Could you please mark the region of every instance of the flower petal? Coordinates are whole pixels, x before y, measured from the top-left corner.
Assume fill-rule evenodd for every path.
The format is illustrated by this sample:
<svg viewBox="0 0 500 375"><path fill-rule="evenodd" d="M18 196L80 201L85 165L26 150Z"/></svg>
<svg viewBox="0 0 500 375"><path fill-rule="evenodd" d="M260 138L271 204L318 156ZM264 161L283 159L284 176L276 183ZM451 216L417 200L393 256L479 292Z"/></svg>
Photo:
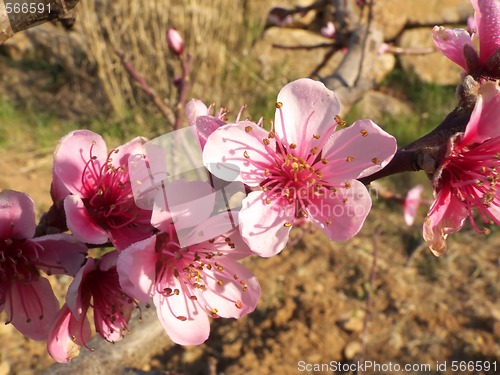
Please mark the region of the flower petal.
<svg viewBox="0 0 500 375"><path fill-rule="evenodd" d="M406 225L410 226L414 223L417 213L418 206L420 205L421 195L424 188L422 184L418 184L408 191L403 204L403 208L404 218Z"/></svg>
<svg viewBox="0 0 500 375"><path fill-rule="evenodd" d="M452 29L448 29L441 26L435 26L432 31L435 45L442 53L452 61L461 66L464 70L468 69L466 60L464 54L464 46L468 45L472 47L472 39L470 34L466 30L457 28Z"/></svg>
<svg viewBox="0 0 500 375"><path fill-rule="evenodd" d="M38 280L27 283L13 280L10 284L10 290L7 295L4 309L7 314L7 321L9 321L24 335L34 340L45 340L47 337L52 324L59 310L59 304L47 279L40 277Z"/></svg>
<svg viewBox="0 0 500 375"><path fill-rule="evenodd" d="M472 0L472 3L475 10L475 17L480 46L479 53L480 62L485 63L500 47L500 2L497 0Z"/></svg>
<svg viewBox="0 0 500 375"><path fill-rule="evenodd" d="M224 318L239 318L254 311L259 299L261 291L260 286L256 278L251 271L231 258L226 257L222 257L217 260L223 271L218 271L215 266L210 270L204 270L205 277L204 279L207 290L202 291L202 296L211 308L216 310L217 315Z"/></svg>
<svg viewBox="0 0 500 375"><path fill-rule="evenodd" d="M371 199L368 191L362 183L356 180L351 180L349 189L343 188L338 188L334 191L328 191L327 195L322 195L314 200L315 204L306 207L311 221L322 229L325 234L333 241L344 241L351 238L359 232L371 208Z"/></svg>
<svg viewBox="0 0 500 375"><path fill-rule="evenodd" d="M78 356L81 345L85 345L91 337L90 325L87 318L80 322L76 320L67 305L64 305L59 313L47 339L47 349L50 356L57 361L61 363L67 363L73 358Z"/></svg>
<svg viewBox="0 0 500 375"><path fill-rule="evenodd" d="M354 178L361 178L372 174L386 166L388 162L392 159L397 149L397 143L395 138L382 129L371 120L358 120L348 127L335 132L330 138L323 148L324 156L328 161L326 168L335 172L332 178L330 179L332 183Z"/></svg>
<svg viewBox="0 0 500 375"><path fill-rule="evenodd" d="M129 158L133 155L140 155L144 153L142 146L146 143L146 139L142 137L137 137L126 143L116 148L110 158L112 166L116 168L119 168L123 166L127 166Z"/></svg>
<svg viewBox="0 0 500 375"><path fill-rule="evenodd" d="M131 296L143 302L147 302L154 293L154 284L156 276L156 265L158 257L155 251L156 239L155 235L150 238L137 242L120 252L117 262L117 269L119 276L120 284L125 292Z"/></svg>
<svg viewBox="0 0 500 375"><path fill-rule="evenodd" d="M302 78L288 84L283 87L278 95L277 101L282 104L282 108L277 108L275 116L275 129L276 133L282 141L287 144L296 144L298 153L303 154L307 153L315 144L321 142L312 135L323 135L330 129L336 125L335 117L340 111L340 104L334 93L323 85L323 83L306 78Z"/></svg>
<svg viewBox="0 0 500 375"><path fill-rule="evenodd" d="M6 190L1 192L0 193L0 239L28 239L34 236L36 227L34 202L28 195L16 191Z"/></svg>
<svg viewBox="0 0 500 375"><path fill-rule="evenodd" d="M200 116L208 116L208 108L201 100L197 99L192 99L186 103L185 112L186 117L188 124L188 125L192 126L196 124L196 119Z"/></svg>
<svg viewBox="0 0 500 375"><path fill-rule="evenodd" d="M108 241L108 232L96 224L84 205L84 204L81 198L75 195L68 195L64 201L64 208L66 216L68 228L76 238L83 242L93 244L102 244Z"/></svg>
<svg viewBox="0 0 500 375"><path fill-rule="evenodd" d="M480 87L477 101L466 128L461 144L470 145L477 143L481 143L488 139L500 136L500 126L497 125L500 117L500 88L496 82L486 82Z"/></svg>
<svg viewBox="0 0 500 375"><path fill-rule="evenodd" d="M423 226L423 236L433 254L438 256L444 253L446 249L446 239L447 235L458 231L462 228L465 218L469 215L466 208L451 191L448 187L441 189L437 195L436 199L430 209Z"/></svg>
<svg viewBox="0 0 500 375"><path fill-rule="evenodd" d="M247 243L252 251L258 255L264 257L269 257L278 254L286 245L291 227L288 224L294 223L295 207L287 203L284 197L278 196L268 204L266 203L267 195L260 191L256 191L249 194L243 201L243 207L239 214L240 231L243 238Z"/></svg>
<svg viewBox="0 0 500 375"><path fill-rule="evenodd" d="M59 178L61 183L73 194L81 194L82 190L82 175L91 157L96 157L95 162L103 163L107 158L107 152L106 143L100 135L87 130L78 130L69 133L60 140L54 154L54 160L53 171Z"/></svg>
<svg viewBox="0 0 500 375"><path fill-rule="evenodd" d="M275 161L272 156L275 149L275 140L267 138L269 133L254 123L246 121L243 121L236 124L229 124L221 127L212 133L209 137L203 151L203 162L212 174L221 179L227 181L240 181L250 186L256 186L265 179L264 170ZM265 138L270 143L266 146L263 142Z"/></svg>
<svg viewBox="0 0 500 375"><path fill-rule="evenodd" d="M183 292L178 295L172 294L167 296L157 293L153 297L153 301L156 307L159 320L171 340L180 345L200 345L208 339L210 331L210 326L208 317L206 312L202 310L199 304L195 301L190 300ZM181 281L174 277L171 277L170 288L182 290L183 286Z"/></svg>
<svg viewBox="0 0 500 375"><path fill-rule="evenodd" d="M41 260L40 268L44 270L47 274L64 274L74 276L83 264L85 260L88 249L83 243L77 240L72 236L68 234L55 234L35 238L31 240L43 247L44 251L39 252L35 255Z"/></svg>
<svg viewBox="0 0 500 375"><path fill-rule="evenodd" d="M213 116L207 116L199 116L196 120L194 125L196 128L201 148L204 148L208 138L215 130L222 126L226 124L225 122Z"/></svg>
<svg viewBox="0 0 500 375"><path fill-rule="evenodd" d="M88 301L84 300L85 297L83 292L83 288L85 288L85 279L87 275L96 269L96 262L94 258L88 258L87 261L80 269L76 274L72 282L68 288L66 298L66 303L68 307L72 312L76 319L79 320L85 318L87 311L90 306L86 304L90 302L90 296Z"/></svg>

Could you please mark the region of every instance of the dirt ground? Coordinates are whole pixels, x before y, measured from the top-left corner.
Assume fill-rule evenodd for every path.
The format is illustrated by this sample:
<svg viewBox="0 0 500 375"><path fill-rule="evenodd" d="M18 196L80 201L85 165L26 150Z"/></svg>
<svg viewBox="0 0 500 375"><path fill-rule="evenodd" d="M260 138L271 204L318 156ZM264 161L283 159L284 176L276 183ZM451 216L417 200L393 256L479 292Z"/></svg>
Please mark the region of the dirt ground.
<svg viewBox="0 0 500 375"><path fill-rule="evenodd" d="M220 319L213 321L211 337L205 344L198 347L169 346L162 352L141 360L132 367L135 374L229 374L362 373L346 366L361 362L375 367L361 369L366 374L500 374L500 238L495 232L489 236L478 235L468 228L450 237L448 253L437 259L421 243L421 225L425 210L424 206L414 227L409 228L404 225L401 207L396 204L375 200L373 210L360 234L346 243L331 243L320 232L309 228L292 231L295 244L271 259L249 258L246 263L256 274L262 285L262 298L255 312L239 321ZM33 157L33 150L0 152L0 189L10 188L26 192L32 196L41 211L50 204L48 192L51 165L50 152ZM44 344L25 339L9 324L0 328L0 375L19 374L37 374L54 363L46 353ZM377 253L374 279L370 282L370 275L374 262L374 249ZM365 320L367 301L371 292L369 315ZM452 371L452 365L462 366L463 371ZM410 371L405 371L405 365L411 365Z"/></svg>

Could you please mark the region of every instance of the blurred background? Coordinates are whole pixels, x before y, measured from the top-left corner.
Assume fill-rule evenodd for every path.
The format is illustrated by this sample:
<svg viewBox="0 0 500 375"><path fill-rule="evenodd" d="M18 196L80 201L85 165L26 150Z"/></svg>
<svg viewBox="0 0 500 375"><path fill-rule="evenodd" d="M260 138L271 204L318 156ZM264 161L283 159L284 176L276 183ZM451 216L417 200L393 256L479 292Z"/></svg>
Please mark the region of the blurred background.
<svg viewBox="0 0 500 375"><path fill-rule="evenodd" d="M176 28L184 38L187 51L193 55L190 97L227 108L231 120L244 104L249 105L244 115L256 120L263 116L267 124L273 118L277 93L285 83L300 77L323 78L332 74L346 53L347 37L354 25L335 23L336 33L333 38L320 34L328 21L335 20L333 2L306 0L81 0L74 10L74 22L44 24L17 34L0 47L0 188L24 191L34 199L40 214L50 207L51 155L58 140L72 129L87 128L102 134L109 144L118 145L138 135L152 138L173 129L154 105L129 77L115 51L120 50L165 101L174 107L177 93L172 81L181 74L179 64L164 42L167 28ZM272 259L248 259L245 264L255 272L263 287L263 297L255 313L239 321L214 320L211 337L206 344L191 349L172 345L152 350L151 356L123 366L147 373L193 374L289 374L298 372L297 361L312 363L352 362L362 358L383 363L430 363L434 372L436 361L455 360L495 361L500 372L500 242L495 230L490 236L478 235L469 227L450 237L448 252L438 259L422 243L421 226L433 194L426 175L422 172L389 177L379 181L384 190L403 196L417 183L425 184L424 199L413 227L405 226L400 202L380 198L374 193L374 207L360 235L345 243L330 243L320 232L308 227L295 229L291 246ZM374 89L366 92L346 113L347 124L359 118L370 118L397 138L401 147L432 130L456 106L455 89L461 78L459 68L433 49L432 26L463 27L473 12L469 0L375 0L371 17L374 26L382 30L384 42L377 57ZM25 339L10 326L0 326L0 374L36 374L53 364L42 344ZM309 12L295 12L282 28L270 14L271 8L307 7L320 4ZM367 298L373 298L367 330L363 335ZM360 19L366 16L367 10L352 0L350 5ZM376 248L376 278L369 282ZM484 370L463 373L495 374Z"/></svg>

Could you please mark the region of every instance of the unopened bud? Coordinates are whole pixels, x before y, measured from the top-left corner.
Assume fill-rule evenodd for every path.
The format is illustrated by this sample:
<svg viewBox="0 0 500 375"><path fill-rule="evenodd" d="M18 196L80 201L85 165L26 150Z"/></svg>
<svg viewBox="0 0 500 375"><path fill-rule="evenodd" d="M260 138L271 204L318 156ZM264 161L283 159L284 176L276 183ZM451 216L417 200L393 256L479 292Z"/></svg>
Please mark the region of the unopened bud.
<svg viewBox="0 0 500 375"><path fill-rule="evenodd" d="M172 28L170 28L167 33L167 44L170 50L177 55L182 55L184 51L184 42L181 36L178 31Z"/></svg>

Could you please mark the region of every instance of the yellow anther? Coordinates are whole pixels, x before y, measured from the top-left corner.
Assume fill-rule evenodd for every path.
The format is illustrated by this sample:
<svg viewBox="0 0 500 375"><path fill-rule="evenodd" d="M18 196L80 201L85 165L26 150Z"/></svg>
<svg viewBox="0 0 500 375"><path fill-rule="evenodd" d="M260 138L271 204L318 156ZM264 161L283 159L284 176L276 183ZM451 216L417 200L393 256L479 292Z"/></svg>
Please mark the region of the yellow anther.
<svg viewBox="0 0 500 375"><path fill-rule="evenodd" d="M313 138L315 139L319 139L320 137L320 135L318 134L313 134Z"/></svg>
<svg viewBox="0 0 500 375"><path fill-rule="evenodd" d="M275 108L280 108L284 105L283 104L282 102L276 102L275 106L277 107Z"/></svg>
<svg viewBox="0 0 500 375"><path fill-rule="evenodd" d="M250 157L247 151L245 151L243 155L245 158L249 159Z"/></svg>
<svg viewBox="0 0 500 375"><path fill-rule="evenodd" d="M252 126L246 126L245 129L246 132L249 132L253 130Z"/></svg>
<svg viewBox="0 0 500 375"><path fill-rule="evenodd" d="M291 164L293 169L295 169L295 170L299 168L299 164L296 162L294 162Z"/></svg>
<svg viewBox="0 0 500 375"><path fill-rule="evenodd" d="M288 146L292 149L296 149L297 147L297 145L293 143Z"/></svg>
<svg viewBox="0 0 500 375"><path fill-rule="evenodd" d="M291 227L292 224L288 222L285 222L284 225L284 227Z"/></svg>
<svg viewBox="0 0 500 375"><path fill-rule="evenodd" d="M376 158L378 157L373 157L375 158L371 158L373 159L371 160L373 164L377 164L378 166L380 163L380 159Z"/></svg>
<svg viewBox="0 0 500 375"><path fill-rule="evenodd" d="M316 155L317 154L319 150L318 147L314 147L310 150L310 154L312 155Z"/></svg>
<svg viewBox="0 0 500 375"><path fill-rule="evenodd" d="M337 125L341 126L345 126L346 124L346 122L338 115L337 114L334 118L337 124Z"/></svg>
<svg viewBox="0 0 500 375"><path fill-rule="evenodd" d="M368 131L364 129L363 128L360 132L363 137L367 137L368 135Z"/></svg>
<svg viewBox="0 0 500 375"><path fill-rule="evenodd" d="M354 161L354 157L350 155L350 157L349 155L346 159L346 162L350 162Z"/></svg>
<svg viewBox="0 0 500 375"><path fill-rule="evenodd" d="M268 146L270 143L269 139L268 138L264 138L263 141L264 145Z"/></svg>

